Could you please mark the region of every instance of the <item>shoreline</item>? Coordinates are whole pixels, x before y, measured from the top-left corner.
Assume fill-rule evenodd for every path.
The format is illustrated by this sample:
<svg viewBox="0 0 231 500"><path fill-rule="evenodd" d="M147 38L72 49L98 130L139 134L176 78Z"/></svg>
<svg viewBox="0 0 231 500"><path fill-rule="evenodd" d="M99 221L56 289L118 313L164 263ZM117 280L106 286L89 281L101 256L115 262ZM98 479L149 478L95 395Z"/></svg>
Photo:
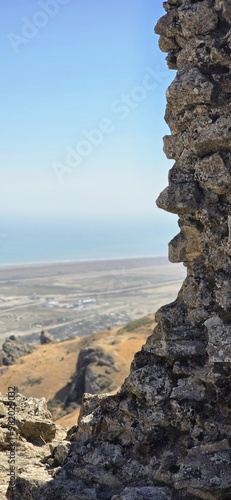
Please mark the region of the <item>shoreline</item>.
<svg viewBox="0 0 231 500"><path fill-rule="evenodd" d="M51 276L57 276L75 274L85 274L97 272L115 272L124 273L122 272L129 269L171 265L167 257L168 256L147 256L145 257L129 257L113 259L91 259L87 260L39 263L7 265L0 266L0 281L30 279Z"/></svg>
<svg viewBox="0 0 231 500"><path fill-rule="evenodd" d="M103 258L91 258L87 259L69 260L70 259L64 260L47 261L31 262L27 262L0 264L0 271L6 268L33 267L56 265L63 265L84 263L103 262L112 262L124 260L123 261L138 259L142 260L145 259L168 259L167 255L148 255L142 256L136 255L138 256L109 257L107 258L101 257Z"/></svg>

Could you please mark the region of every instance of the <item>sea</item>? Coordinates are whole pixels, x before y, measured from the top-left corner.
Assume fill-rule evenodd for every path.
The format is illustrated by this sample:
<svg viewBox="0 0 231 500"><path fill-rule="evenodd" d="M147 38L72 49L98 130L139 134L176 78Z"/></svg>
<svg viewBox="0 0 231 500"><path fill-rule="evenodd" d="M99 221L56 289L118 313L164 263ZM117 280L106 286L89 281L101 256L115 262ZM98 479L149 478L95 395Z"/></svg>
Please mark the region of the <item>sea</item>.
<svg viewBox="0 0 231 500"><path fill-rule="evenodd" d="M66 217L10 216L1 221L0 226L0 266L26 264L85 261L90 260L98 260L153 256L166 256L168 252L168 243L178 231L176 220L167 219L143 218L96 218Z"/></svg>

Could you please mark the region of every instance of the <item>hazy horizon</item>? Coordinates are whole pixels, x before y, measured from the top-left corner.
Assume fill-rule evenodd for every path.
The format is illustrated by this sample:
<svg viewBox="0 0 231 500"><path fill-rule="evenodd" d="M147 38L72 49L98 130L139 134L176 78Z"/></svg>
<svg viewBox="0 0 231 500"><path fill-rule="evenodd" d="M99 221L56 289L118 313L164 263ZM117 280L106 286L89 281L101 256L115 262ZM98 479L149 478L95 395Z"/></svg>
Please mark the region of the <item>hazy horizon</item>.
<svg viewBox="0 0 231 500"><path fill-rule="evenodd" d="M73 261L86 260L111 259L153 256L167 256L168 250L167 246L168 242L177 232L176 220L174 226L169 218L164 224L154 218L112 218L108 217L91 219L87 218L52 217L48 218L29 216L25 218L19 217L8 218L1 226L0 241L0 265L8 265L36 263Z"/></svg>
<svg viewBox="0 0 231 500"><path fill-rule="evenodd" d="M155 206L155 200L167 183L167 173L172 164L165 156L162 150L162 138L169 130L164 121L165 101L165 92L174 75L166 68L165 57L158 48L158 38L153 32L153 28L159 17L164 14L161 2L156 5L150 0L96 2L92 0L77 3L72 0L23 0L19 3L13 0L3 6L0 20L2 52L1 62L2 74L0 85L2 100L2 150L1 215L0 233L9 235L5 241L10 252L15 252L9 246L14 239L11 221L20 226L25 219L72 219L78 226L78 221L121 221L152 220L157 232L165 233L163 240L163 252L167 255L167 242L176 232L176 220L173 215L166 214ZM0 251L4 253L4 237L2 237ZM136 231L142 232L140 224Z"/></svg>

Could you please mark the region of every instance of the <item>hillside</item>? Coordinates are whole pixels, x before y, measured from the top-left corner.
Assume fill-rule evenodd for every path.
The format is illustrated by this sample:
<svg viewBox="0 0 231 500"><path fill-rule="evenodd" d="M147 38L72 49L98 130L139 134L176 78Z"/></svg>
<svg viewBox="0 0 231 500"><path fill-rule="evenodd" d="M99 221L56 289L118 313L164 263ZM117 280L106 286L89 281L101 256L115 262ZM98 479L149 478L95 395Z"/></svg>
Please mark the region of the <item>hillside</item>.
<svg viewBox="0 0 231 500"><path fill-rule="evenodd" d="M74 405L66 410L63 409L63 405L68 394L70 383L69 383L75 372L77 359L80 351L83 349L94 346L103 348L106 353L114 356L117 369L113 374L113 378L111 382L103 392L115 392L121 385L129 372L131 362L135 354L145 342L147 337L151 334L154 326L154 316L148 316L136 321L130 323L123 328L117 328L96 333L86 337L63 341L45 345L38 345L32 354L19 358L13 366L0 368L0 392L5 393L9 386L16 386L19 392L26 396L39 398L44 397L48 400L48 405L55 419L61 424L67 427L74 425L79 411L79 405ZM99 373L103 371L103 367L99 367ZM66 416L64 414L68 412Z"/></svg>

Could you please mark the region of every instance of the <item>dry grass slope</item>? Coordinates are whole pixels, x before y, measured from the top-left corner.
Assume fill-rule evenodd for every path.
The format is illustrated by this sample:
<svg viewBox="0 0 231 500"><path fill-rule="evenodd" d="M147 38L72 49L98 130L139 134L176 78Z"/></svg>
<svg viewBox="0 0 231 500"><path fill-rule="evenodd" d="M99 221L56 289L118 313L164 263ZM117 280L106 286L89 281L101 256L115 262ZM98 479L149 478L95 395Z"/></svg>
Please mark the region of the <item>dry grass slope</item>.
<svg viewBox="0 0 231 500"><path fill-rule="evenodd" d="M120 371L113 373L113 381L111 385L107 387L106 392L116 392L128 374L131 362L135 354L145 342L147 338L152 332L154 325L154 316L148 316L137 321L130 323L123 328L119 328L104 331L82 338L78 338L46 345L38 345L35 351L29 355L22 357L13 365L8 368L2 368L0 372L0 392L5 393L9 386L16 386L20 392L26 396L30 396L38 398L45 397L52 404L59 394L59 399L63 404L68 392L68 384L75 371L79 351L83 348L95 346L98 347L103 347L106 352L115 356L116 360L116 364L120 369ZM55 409L53 416L59 423L67 427L75 425L79 410L77 407L71 414L63 416L62 405L54 405Z"/></svg>

